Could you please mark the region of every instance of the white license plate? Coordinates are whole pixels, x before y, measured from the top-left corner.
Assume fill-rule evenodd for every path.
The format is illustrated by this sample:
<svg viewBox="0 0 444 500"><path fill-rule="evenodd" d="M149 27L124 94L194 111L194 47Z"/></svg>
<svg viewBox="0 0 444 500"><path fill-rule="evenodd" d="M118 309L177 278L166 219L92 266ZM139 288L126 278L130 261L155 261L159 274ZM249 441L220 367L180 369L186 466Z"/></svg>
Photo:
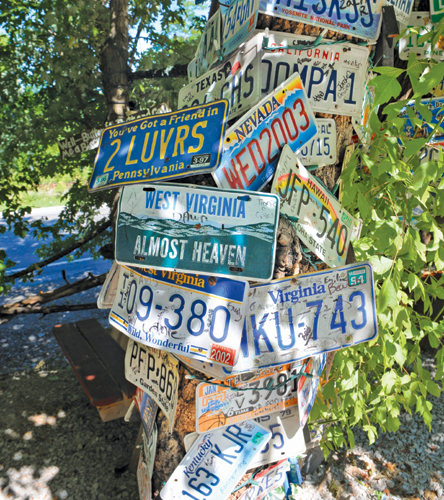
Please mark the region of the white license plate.
<svg viewBox="0 0 444 500"><path fill-rule="evenodd" d="M243 325L248 293L248 283L233 280L166 271L133 269L122 265L117 294L109 319L111 324L137 342L176 354L182 354L202 360L208 360L229 367L233 366L237 356Z"/></svg>
<svg viewBox="0 0 444 500"><path fill-rule="evenodd" d="M296 45L313 43L315 37L289 35L281 33L270 32L268 47L277 49L263 51L262 62L262 97L266 96L276 88L294 72L298 72L303 82L310 105L315 112L328 113L350 116L360 116L363 95L366 78L369 53L367 48L348 43L336 45L320 45L315 48L303 51L291 48Z"/></svg>
<svg viewBox="0 0 444 500"><path fill-rule="evenodd" d="M378 334L375 300L373 273L370 263L363 262L329 270L277 280L265 285L254 286L250 288L249 309L251 315L246 318L248 338L254 340L246 346L241 342L241 354L248 356L250 352L257 360L257 364L276 364L284 362L290 362L374 339Z"/></svg>
<svg viewBox="0 0 444 500"><path fill-rule="evenodd" d="M154 424L150 435L143 431L143 450L142 454L143 456L143 460L147 468L150 480L151 480L153 474L157 444L158 430L157 425L154 421Z"/></svg>
<svg viewBox="0 0 444 500"><path fill-rule="evenodd" d="M222 14L222 23L223 27L222 34L222 55L225 57L234 51L249 37L256 27L258 15L259 0L234 0L231 4Z"/></svg>
<svg viewBox="0 0 444 500"><path fill-rule="evenodd" d="M216 431L200 435L160 492L160 500L203 500L207 498L214 500L226 500L251 463L256 457L271 437L271 433L256 422L250 421L240 423Z"/></svg>
<svg viewBox="0 0 444 500"><path fill-rule="evenodd" d="M390 5L393 6L396 18L399 24L404 25L408 25L410 17L414 4L414 0L385 0L385 4L386 6ZM435 1L431 0L430 5L432 5L433 1ZM437 2L440 0L435 0ZM432 18L433 21L433 15ZM399 28L402 29L402 27Z"/></svg>
<svg viewBox="0 0 444 500"><path fill-rule="evenodd" d="M113 265L108 273L99 295L97 302L97 307L100 309L108 309L112 307L116 295L120 272L120 266L115 262L113 262Z"/></svg>
<svg viewBox="0 0 444 500"><path fill-rule="evenodd" d="M229 103L228 120L246 112L252 106L260 100L260 47L261 38L256 36L245 44L242 49L233 54L228 60L196 79L186 86L181 88L179 92L178 105L179 109L222 99L227 99Z"/></svg>
<svg viewBox="0 0 444 500"><path fill-rule="evenodd" d="M307 421L316 397L319 384L320 377L326 363L327 356L324 352L323 354L311 357L303 370L304 373L312 375L312 377L301 376L298 381L298 406L301 428L303 429Z"/></svg>
<svg viewBox="0 0 444 500"><path fill-rule="evenodd" d="M258 484L251 485L239 498L239 500L261 500L268 496L269 493L279 486L283 484L286 478L286 472L288 468L288 460L282 460L258 474L253 478Z"/></svg>
<svg viewBox="0 0 444 500"><path fill-rule="evenodd" d="M298 408L294 406L282 411L268 415L264 415L254 420L260 424L271 432L271 438L254 461L250 463L249 468L254 469L261 466L304 453L306 449L303 430L300 426ZM184 444L187 452L199 435L196 431L184 436Z"/></svg>
<svg viewBox="0 0 444 500"><path fill-rule="evenodd" d="M362 107L360 116L352 117L352 125L361 142L367 144L371 141L372 132L368 124L371 112L378 113L379 105L374 109L375 95L375 91L374 87L368 84L369 80L373 78L374 74L372 72L368 72L367 81L365 85L365 89L362 103Z"/></svg>
<svg viewBox="0 0 444 500"><path fill-rule="evenodd" d="M223 380L230 375L231 368L227 368L222 365L214 363L207 361L202 361L196 358L187 357L182 355L175 354L174 356L183 363L187 366L193 369L201 372L209 377L214 378L219 380Z"/></svg>
<svg viewBox="0 0 444 500"><path fill-rule="evenodd" d="M291 371L285 369L286 365L278 373L271 376L264 374L243 385L242 388L248 388L252 390L238 391L206 383L199 384L196 390L196 431L202 433L233 424L240 421L249 420L264 415L280 411L293 406L297 405L297 378L285 383L291 376L297 374L299 370L295 368ZM270 386L272 389L261 390ZM278 388L279 384L285 384Z"/></svg>
<svg viewBox="0 0 444 500"><path fill-rule="evenodd" d="M216 48L213 42L219 43L221 36L221 14L219 8L216 13L209 19L202 34L200 42L194 58L188 67L188 75L194 79L199 77L208 71L218 62L218 56L216 52Z"/></svg>
<svg viewBox="0 0 444 500"><path fill-rule="evenodd" d="M274 179L271 192L278 194L281 199L280 213L298 219L294 224L298 236L308 248L331 267L337 267L345 264L350 241L360 234L362 222L352 217L340 204L337 199L326 190L302 165L297 163L297 155L288 147L284 147L279 162Z"/></svg>
<svg viewBox="0 0 444 500"><path fill-rule="evenodd" d="M148 393L162 410L170 424L171 432L173 428L178 396L179 374L179 362L166 352L137 343L130 339L128 343L125 359L125 376L127 380Z"/></svg>
<svg viewBox="0 0 444 500"><path fill-rule="evenodd" d="M151 500L152 496L152 488L151 477L150 477L147 465L143 461L142 455L140 455L138 464L137 473L137 480L140 500Z"/></svg>
<svg viewBox="0 0 444 500"><path fill-rule="evenodd" d="M412 12L407 27L424 27L419 31L419 35L413 32L407 31L405 36L399 39L399 58L402 60L408 60L410 52L417 55L418 59L431 58L438 60L444 60L444 50L437 45L432 49L429 41L423 41L418 38L434 29L434 25L431 21L430 16L430 11L424 12Z"/></svg>
<svg viewBox="0 0 444 500"><path fill-rule="evenodd" d="M316 119L317 134L310 142L305 145L296 153L298 157L303 165L330 165L335 164L337 160L336 143L336 122L332 119Z"/></svg>

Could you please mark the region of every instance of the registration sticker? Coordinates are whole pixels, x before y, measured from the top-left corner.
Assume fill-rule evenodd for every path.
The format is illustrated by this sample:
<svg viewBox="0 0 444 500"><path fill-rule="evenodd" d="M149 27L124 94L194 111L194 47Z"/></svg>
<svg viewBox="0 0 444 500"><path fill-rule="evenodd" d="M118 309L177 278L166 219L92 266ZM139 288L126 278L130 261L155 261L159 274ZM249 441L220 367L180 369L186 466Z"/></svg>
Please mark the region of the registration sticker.
<svg viewBox="0 0 444 500"><path fill-rule="evenodd" d="M352 217L345 209L341 209L340 203L301 164L298 165L297 157L288 146L283 148L276 174L273 181L272 192L277 193L281 199L281 213L299 219L295 226L298 236L308 248L331 267L337 267L345 264L350 241L356 234L355 227L361 229L362 222Z"/></svg>
<svg viewBox="0 0 444 500"><path fill-rule="evenodd" d="M249 37L256 27L258 15L259 0L234 0L229 7L222 14L222 22L223 26L222 37L222 54L225 57L235 50Z"/></svg>
<svg viewBox="0 0 444 500"><path fill-rule="evenodd" d="M316 119L317 134L313 139L298 151L297 155L303 165L330 165L335 164L337 160L336 147L336 122L332 119Z"/></svg>
<svg viewBox="0 0 444 500"><path fill-rule="evenodd" d="M253 421L247 421L200 435L160 492L160 500L183 500L187 499L200 500L207 498L214 500L226 500L251 463L270 439L272 434L260 425Z"/></svg>
<svg viewBox="0 0 444 500"><path fill-rule="evenodd" d="M171 432L173 428L178 396L179 374L179 362L166 352L137 343L130 339L128 343L125 359L125 376L127 380L148 393L162 410L170 424Z"/></svg>
<svg viewBox="0 0 444 500"><path fill-rule="evenodd" d="M211 346L207 354L208 359L214 361L223 365L233 366L235 360L236 354L236 350L229 347L214 343Z"/></svg>
<svg viewBox="0 0 444 500"><path fill-rule="evenodd" d="M224 151L220 165L213 175L218 186L222 188L243 189L258 191L270 180L274 173L282 147L286 145L293 150L297 151L314 137L317 132L315 117L305 94L301 79L296 72L272 93L246 114L227 131L224 144Z"/></svg>
<svg viewBox="0 0 444 500"><path fill-rule="evenodd" d="M406 34L399 39L399 58L402 60L408 60L410 52L417 55L418 59L428 59L432 58L439 61L444 59L444 50L440 41L432 50L430 42L419 39L420 35L424 35L434 29L434 24L431 22L429 10L424 12L412 12L408 24L407 28L416 27L423 27L419 30L419 34L407 30Z"/></svg>

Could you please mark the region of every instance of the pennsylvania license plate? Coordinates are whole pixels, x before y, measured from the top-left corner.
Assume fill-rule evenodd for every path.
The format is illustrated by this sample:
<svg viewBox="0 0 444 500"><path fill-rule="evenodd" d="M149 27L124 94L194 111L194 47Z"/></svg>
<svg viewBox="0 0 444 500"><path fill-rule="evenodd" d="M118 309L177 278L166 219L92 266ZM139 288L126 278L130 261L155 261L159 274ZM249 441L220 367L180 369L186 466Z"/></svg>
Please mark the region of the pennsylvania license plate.
<svg viewBox="0 0 444 500"><path fill-rule="evenodd" d="M208 498L212 500L226 500L251 463L270 439L272 434L260 425L253 421L243 422L212 432L200 435L160 492L160 500L204 500Z"/></svg>
<svg viewBox="0 0 444 500"><path fill-rule="evenodd" d="M222 14L222 23L223 27L222 36L222 55L225 57L238 48L251 34L254 30L256 26L258 16L259 0L234 0L231 4Z"/></svg>
<svg viewBox="0 0 444 500"><path fill-rule="evenodd" d="M317 133L315 117L307 98L299 75L295 73L272 93L246 114L228 130L225 139L223 156L219 168L212 174L218 186L222 188L243 189L255 191L260 191L273 175L277 165L281 148L286 145L296 152L314 137Z"/></svg>
<svg viewBox="0 0 444 500"><path fill-rule="evenodd" d="M225 276L236 279L259 281L269 281L273 274L275 254L275 242L279 216L279 198L274 195L168 183L160 184L145 186L132 186L123 189L120 199L116 228L116 262L146 268Z"/></svg>
<svg viewBox="0 0 444 500"><path fill-rule="evenodd" d="M117 292L117 296L109 317L110 324L138 342L176 354L182 354L202 360L208 360L231 368L237 357L242 331L249 287L247 282L236 281L228 279L149 269L132 269L122 266Z"/></svg>
<svg viewBox="0 0 444 500"><path fill-rule="evenodd" d="M367 48L348 43L343 43L336 45L321 44L315 48L307 50L299 50L291 47L313 43L316 38L272 32L269 35L268 48L277 47L273 50L264 50L262 60L262 97L265 97L295 72L299 73L311 107L315 112L328 113L350 116L360 116L367 71L369 52Z"/></svg>
<svg viewBox="0 0 444 500"><path fill-rule="evenodd" d="M262 39L257 36L245 43L242 49L230 56L228 60L196 79L186 86L181 88L179 92L178 107L182 108L224 99L228 100L229 104L228 118L232 119L244 113L260 100L260 43Z"/></svg>
<svg viewBox="0 0 444 500"><path fill-rule="evenodd" d="M440 42L440 46L436 45L433 50L429 41L424 41L418 38L434 29L434 24L431 22L429 10L424 12L412 12L407 27L423 27L418 33L407 31L405 36L399 39L399 58L402 60L408 60L410 52L416 54L418 59L427 59L432 58L439 61L444 59L444 51Z"/></svg>
<svg viewBox="0 0 444 500"><path fill-rule="evenodd" d="M432 114L432 119L428 123L435 125L441 120L444 110L444 97L437 97L439 98L423 99L420 101L423 106L427 107ZM423 122L422 126L420 127L425 135L429 135L433 129L423 119L419 111L415 107L415 101L413 100L408 103L409 108L414 112L416 118L417 118ZM400 116L407 118L404 131L411 137L413 136L417 127L412 122L408 116L407 107L405 107L400 111ZM438 139L442 139L444 136L444 122L435 130L435 134L430 142L439 142Z"/></svg>
<svg viewBox="0 0 444 500"><path fill-rule="evenodd" d="M317 134L313 139L298 151L297 155L303 165L330 165L335 164L337 160L336 145L336 122L332 119L316 119Z"/></svg>
<svg viewBox="0 0 444 500"><path fill-rule="evenodd" d="M284 410L289 407L297 405L297 378L287 383L286 382L291 376L298 374L298 369L294 368L291 372L282 367L280 373L270 376L264 374L243 385L242 388L250 388L251 390L240 392L227 388L205 383L199 384L196 390L196 431L201 433L230 425L241 421L248 420L264 415Z"/></svg>
<svg viewBox="0 0 444 500"><path fill-rule="evenodd" d="M246 350L241 342L242 353L253 352L260 363L278 364L284 362L290 362L374 339L377 335L377 321L374 290L373 273L370 263L364 262L325 271L278 280L266 285L258 285L250 288L249 307L250 315L246 318L248 338L253 340Z"/></svg>
<svg viewBox="0 0 444 500"><path fill-rule="evenodd" d="M178 396L179 374L179 362L166 352L137 343L130 339L128 343L125 359L125 375L126 379L149 394L161 409L169 422L171 431L173 428Z"/></svg>
<svg viewBox="0 0 444 500"><path fill-rule="evenodd" d="M311 25L318 26L366 40L371 43L375 43L379 35L382 18L382 7L385 0L364 0L360 2L353 1L347 2L339 2L332 0L260 0L259 10L267 15L276 16Z"/></svg>
<svg viewBox="0 0 444 500"><path fill-rule="evenodd" d="M221 36L221 14L219 8L216 13L209 19L202 34L198 48L195 57L189 65L188 68L188 75L192 77L189 81L202 75L218 62L218 56L214 42L219 43Z"/></svg>
<svg viewBox="0 0 444 500"><path fill-rule="evenodd" d="M228 103L224 100L213 103L200 105L184 110L145 118L113 126L103 130L90 182L88 188L90 192L131 184L185 177L199 173L212 172L219 163L228 111Z"/></svg>
<svg viewBox="0 0 444 500"><path fill-rule="evenodd" d="M331 267L345 265L348 250L352 237L359 237L362 222L353 218L346 210L342 209L337 199L332 195L301 165L297 166L297 157L288 147L284 147L281 155L271 191L279 195L281 199L281 213L299 220L294 224L298 236L308 248Z"/></svg>

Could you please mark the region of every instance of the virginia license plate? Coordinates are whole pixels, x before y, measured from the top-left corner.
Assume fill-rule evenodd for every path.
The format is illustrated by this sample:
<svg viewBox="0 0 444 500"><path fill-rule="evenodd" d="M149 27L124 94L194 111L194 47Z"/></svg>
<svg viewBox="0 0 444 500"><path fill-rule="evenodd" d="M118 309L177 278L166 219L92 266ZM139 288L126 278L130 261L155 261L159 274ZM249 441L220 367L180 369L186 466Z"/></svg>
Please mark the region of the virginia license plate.
<svg viewBox="0 0 444 500"><path fill-rule="evenodd" d="M276 49L263 51L262 64L262 98L267 95L295 72L299 73L311 107L315 112L328 113L350 116L356 116L360 115L369 55L368 48L348 43L337 45L321 44L315 48L307 50L299 50L292 47L315 42L315 37L300 36L271 32L269 36L268 47Z"/></svg>
<svg viewBox="0 0 444 500"><path fill-rule="evenodd" d="M375 43L379 35L382 18L382 7L385 0L365 0L361 2L353 1L340 3L332 0L291 0L260 0L259 10L267 15L276 16L311 25L317 26L367 40L371 43Z"/></svg>
<svg viewBox="0 0 444 500"><path fill-rule="evenodd" d="M253 478L258 484L251 485L239 498L239 500L261 500L268 496L269 493L279 486L283 484L286 478L286 472L288 464L288 460L282 460L258 474Z"/></svg>
<svg viewBox="0 0 444 500"><path fill-rule="evenodd" d="M419 34L413 32L407 31L405 36L399 39L399 58L402 60L408 60L410 52L417 55L418 59L431 58L438 60L444 60L444 51L441 44L434 47L433 50L429 41L423 41L418 38L434 29L434 24L431 22L429 10L424 12L412 12L407 27L419 27L423 26L423 29L419 30Z"/></svg>
<svg viewBox="0 0 444 500"><path fill-rule="evenodd" d="M258 15L259 0L235 0L222 14L222 23L223 27L222 36L222 53L225 58L232 52L236 50L251 34L256 27Z"/></svg>
<svg viewBox="0 0 444 500"><path fill-rule="evenodd" d="M228 117L231 119L244 113L260 100L260 53L258 48L261 38L256 36L245 44L243 48L235 53L226 61L180 89L177 107L182 108L192 106L222 99L227 99L229 103Z"/></svg>
<svg viewBox="0 0 444 500"><path fill-rule="evenodd" d="M437 97L439 98L425 99L421 99L421 104L430 110L432 114L432 119L428 123L435 125L441 120L444 110L444 97ZM406 118L405 131L410 137L414 135L416 128L408 116L407 107L405 107L400 111L400 116ZM422 129L425 135L430 134L433 130L431 126L425 123L419 111L415 110L415 100L408 102L408 105L413 111L418 119L423 121ZM431 141L429 142L439 142L438 139L442 140L444 136L444 123L441 123L440 127L438 127Z"/></svg>
<svg viewBox="0 0 444 500"><path fill-rule="evenodd" d="M337 160L336 145L336 122L332 119L316 119L317 135L297 152L297 155L303 165L328 165L335 164Z"/></svg>
<svg viewBox="0 0 444 500"><path fill-rule="evenodd" d="M221 36L221 14L219 8L214 15L208 21L202 34L199 45L194 58L188 67L188 75L192 74L192 79L199 77L205 73L218 62L218 56L214 42L219 43Z"/></svg>
<svg viewBox="0 0 444 500"><path fill-rule="evenodd" d="M130 339L128 343L125 359L125 376L127 380L148 393L162 410L170 424L171 432L173 428L178 396L179 374L178 368L180 363L166 352L137 343Z"/></svg>
<svg viewBox="0 0 444 500"><path fill-rule="evenodd" d="M345 209L341 209L340 203L301 165L297 166L297 157L289 147L284 147L273 182L272 191L281 197L281 213L298 219L295 223L296 232L298 236L308 248L331 267L345 265L348 250L351 239L360 233L361 223L352 217Z"/></svg>
<svg viewBox="0 0 444 500"><path fill-rule="evenodd" d="M276 364L286 362L290 362L374 339L377 335L377 321L374 290L373 273L370 263L364 262L324 271L277 280L267 285L258 285L250 288L249 307L250 315L246 319L248 338L254 341L247 346L240 345L244 355L253 352L260 363Z"/></svg>
<svg viewBox="0 0 444 500"><path fill-rule="evenodd" d="M110 313L109 320L111 324L137 342L176 354L182 354L202 360L208 360L228 367L232 367L237 357L243 325L249 287L247 282L236 281L228 279L149 269L141 269L137 270L122 266L119 282L117 297Z"/></svg>
<svg viewBox="0 0 444 500"><path fill-rule="evenodd" d="M249 421L239 423L216 431L200 435L160 492L160 500L204 500L209 497L213 500L226 500L237 483L271 437L271 433L256 422Z"/></svg>
<svg viewBox="0 0 444 500"><path fill-rule="evenodd" d="M91 192L130 184L184 177L199 173L212 172L219 163L228 111L228 103L224 100L213 103L204 104L183 110L145 118L107 128L103 130L88 189Z"/></svg>
<svg viewBox="0 0 444 500"><path fill-rule="evenodd" d="M241 386L252 390L240 392L227 388L205 383L199 384L196 390L196 431L201 433L230 425L241 421L248 420L264 415L280 411L297 404L297 378L287 383L286 382L291 376L297 374L299 370L295 368L291 372L284 369L275 376L262 375ZM256 390L259 388L264 389L268 387L273 388L265 390Z"/></svg>
<svg viewBox="0 0 444 500"><path fill-rule="evenodd" d="M279 201L276 195L228 190L205 187L158 183L147 186L132 186L123 189L120 199L116 230L116 261L128 265L203 274L209 274L244 280L269 281L273 275L275 242L279 215Z"/></svg>
<svg viewBox="0 0 444 500"><path fill-rule="evenodd" d="M296 151L313 138L317 132L314 114L307 100L300 77L296 72L229 129L225 137L224 152L218 169L214 172L213 176L219 187L226 188L260 191L265 184L271 179L275 171L281 149L285 145Z"/></svg>

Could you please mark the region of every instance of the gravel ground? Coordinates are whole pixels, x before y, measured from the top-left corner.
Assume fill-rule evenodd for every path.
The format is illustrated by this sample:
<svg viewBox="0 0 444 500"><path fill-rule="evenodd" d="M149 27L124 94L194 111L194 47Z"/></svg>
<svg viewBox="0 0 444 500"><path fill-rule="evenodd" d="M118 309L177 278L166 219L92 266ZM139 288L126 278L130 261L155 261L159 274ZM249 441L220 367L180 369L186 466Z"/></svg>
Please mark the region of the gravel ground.
<svg viewBox="0 0 444 500"><path fill-rule="evenodd" d="M0 328L0 499L40 500L67 499L79 500L138 499L136 473L120 472L121 468L128 463L139 426L138 422L126 423L121 419L106 423L102 422L97 411L90 403L63 355L51 332L53 325L81 319L96 318L106 328L108 311L91 310L80 312L52 314L41 318L34 316L20 316ZM432 433L428 432L419 415L402 414L399 433L380 433L379 438L372 446L368 445L366 433L355 431L356 448L352 451L336 453L304 476L304 483L299 489L297 500L341 499L345 500L432 499L444 498L444 398L429 397L433 407ZM85 292L74 299L90 303L99 295L97 289ZM424 364L432 370L434 361L430 358L424 358ZM318 456L318 448L308 452L315 463Z"/></svg>

